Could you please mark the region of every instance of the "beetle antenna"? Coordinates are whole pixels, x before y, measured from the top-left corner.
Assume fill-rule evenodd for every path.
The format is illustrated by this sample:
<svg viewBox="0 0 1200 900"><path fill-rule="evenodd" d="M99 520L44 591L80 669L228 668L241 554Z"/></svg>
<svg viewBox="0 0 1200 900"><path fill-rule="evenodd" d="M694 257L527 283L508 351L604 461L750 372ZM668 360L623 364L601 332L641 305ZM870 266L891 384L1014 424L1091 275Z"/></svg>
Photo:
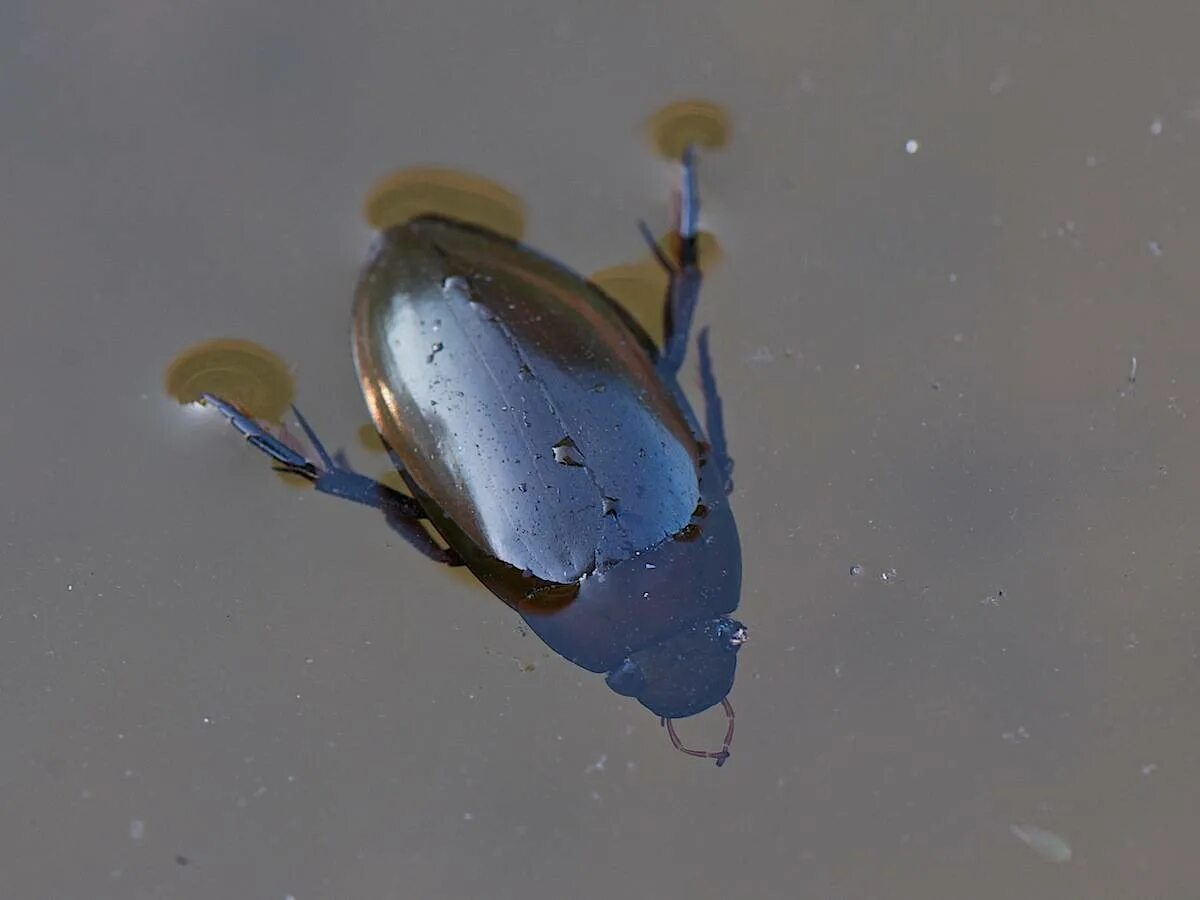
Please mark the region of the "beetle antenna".
<svg viewBox="0 0 1200 900"><path fill-rule="evenodd" d="M683 745L674 728L673 720L665 717L661 718L661 724L665 726L673 746L679 751L687 755L699 758L714 759L718 767L722 766L730 756L730 746L733 738L735 722L735 715L731 704L727 698L723 698L722 703L728 722L727 729L723 742L722 750L716 751L707 751L691 749Z"/></svg>

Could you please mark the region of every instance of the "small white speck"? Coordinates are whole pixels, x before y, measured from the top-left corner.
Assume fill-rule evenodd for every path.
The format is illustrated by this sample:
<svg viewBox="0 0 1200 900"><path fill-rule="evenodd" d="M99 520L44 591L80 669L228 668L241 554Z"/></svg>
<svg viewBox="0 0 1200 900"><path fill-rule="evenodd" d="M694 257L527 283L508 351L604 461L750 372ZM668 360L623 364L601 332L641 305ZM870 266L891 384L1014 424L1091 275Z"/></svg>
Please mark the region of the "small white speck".
<svg viewBox="0 0 1200 900"><path fill-rule="evenodd" d="M646 569L655 569L656 565L650 563L646 563L645 566Z"/></svg>
<svg viewBox="0 0 1200 900"><path fill-rule="evenodd" d="M948 281L951 283L956 283L958 279L957 273L952 272L948 274Z"/></svg>
<svg viewBox="0 0 1200 900"><path fill-rule="evenodd" d="M1163 121L1161 117L1155 117L1152 121L1150 128L1150 131L1153 136L1158 136L1162 134L1164 125Z"/></svg>
<svg viewBox="0 0 1200 900"><path fill-rule="evenodd" d="M143 820L135 819L131 821L129 829L130 838L135 841L140 841L144 837L145 831L145 825Z"/></svg>
<svg viewBox="0 0 1200 900"><path fill-rule="evenodd" d="M1143 776L1148 776L1154 772L1158 768L1157 764L1152 763L1141 766L1140 771Z"/></svg>
<svg viewBox="0 0 1200 900"><path fill-rule="evenodd" d="M212 720L210 717L206 716L202 718L202 723L207 725L208 724L212 724Z"/></svg>
<svg viewBox="0 0 1200 900"><path fill-rule="evenodd" d="M849 573L853 577L857 577L862 575L864 571L863 565L855 564L850 567Z"/></svg>
<svg viewBox="0 0 1200 900"><path fill-rule="evenodd" d="M607 754L601 754L599 758L593 763L587 766L585 770L585 774L589 774L593 772L604 772L607 759Z"/></svg>
<svg viewBox="0 0 1200 900"><path fill-rule="evenodd" d="M881 573L880 580L884 582L893 582L898 578L896 569L893 567Z"/></svg>
<svg viewBox="0 0 1200 900"><path fill-rule="evenodd" d="M1095 167L1099 161L1097 156L1093 154L1088 154L1085 158L1085 162L1088 167Z"/></svg>
<svg viewBox="0 0 1200 900"><path fill-rule="evenodd" d="M474 818L474 814L470 812L464 812L463 817L464 821L473 821Z"/></svg>
<svg viewBox="0 0 1200 900"><path fill-rule="evenodd" d="M296 900L295 896L293 895L289 894L285 896L284 900Z"/></svg>
<svg viewBox="0 0 1200 900"><path fill-rule="evenodd" d="M1147 244L1149 251L1153 256L1158 257L1162 256L1163 251L1159 242L1151 240Z"/></svg>
<svg viewBox="0 0 1200 900"><path fill-rule="evenodd" d="M920 142L916 139L909 139L905 145L905 150L907 154L914 155L920 150Z"/></svg>

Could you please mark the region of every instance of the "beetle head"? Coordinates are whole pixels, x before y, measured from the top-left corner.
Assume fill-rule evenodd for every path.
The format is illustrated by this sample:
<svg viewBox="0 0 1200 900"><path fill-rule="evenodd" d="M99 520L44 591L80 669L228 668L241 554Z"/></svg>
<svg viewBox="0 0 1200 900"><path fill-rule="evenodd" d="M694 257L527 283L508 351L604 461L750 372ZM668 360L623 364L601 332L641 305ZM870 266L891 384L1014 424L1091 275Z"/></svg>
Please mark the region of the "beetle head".
<svg viewBox="0 0 1200 900"><path fill-rule="evenodd" d="M634 698L658 716L668 719L684 718L701 712L721 702L733 687L737 649L747 640L747 629L740 623L724 616L693 623L662 642L634 651L606 675L606 684L617 693Z"/></svg>

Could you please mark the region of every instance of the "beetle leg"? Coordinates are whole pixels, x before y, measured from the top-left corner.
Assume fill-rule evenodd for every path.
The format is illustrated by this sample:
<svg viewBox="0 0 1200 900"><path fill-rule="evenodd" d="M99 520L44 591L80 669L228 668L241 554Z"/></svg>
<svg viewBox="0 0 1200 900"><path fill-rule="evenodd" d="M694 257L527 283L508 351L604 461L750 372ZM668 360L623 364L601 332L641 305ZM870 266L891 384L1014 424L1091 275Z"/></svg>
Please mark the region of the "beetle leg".
<svg viewBox="0 0 1200 900"><path fill-rule="evenodd" d="M675 264L667 257L650 228L644 220L639 220L638 225L639 231L655 259L670 276L676 272Z"/></svg>
<svg viewBox="0 0 1200 900"><path fill-rule="evenodd" d="M659 362L660 372L671 377L677 374L683 362L702 280L697 253L699 198L693 148L689 145L684 151L681 161L682 177L676 214L676 231L678 235L678 251L674 264L668 267L669 281L664 312L664 349Z"/></svg>
<svg viewBox="0 0 1200 900"><path fill-rule="evenodd" d="M283 470L310 478L316 473L316 468L299 453L269 432L253 418L243 413L235 405L208 393L203 393L200 401L216 408L239 433L252 445L276 461Z"/></svg>
<svg viewBox="0 0 1200 900"><path fill-rule="evenodd" d="M706 326L698 333L699 370L702 391L705 401L705 427L711 455L720 472L724 493L729 494L733 489L732 475L734 464L728 453L728 446L724 426L722 406L716 383L709 346L709 330Z"/></svg>
<svg viewBox="0 0 1200 900"><path fill-rule="evenodd" d="M408 542L426 556L450 565L462 565L456 553L437 544L421 524L420 520L426 517L420 505L412 498L352 470L342 453L331 456L299 410L292 406L292 411L318 456L321 464L314 463L271 433L261 424L227 401L208 393L202 395L203 402L217 409L248 442L275 461L275 470L299 475L309 480L317 491L377 509L382 512L389 525Z"/></svg>

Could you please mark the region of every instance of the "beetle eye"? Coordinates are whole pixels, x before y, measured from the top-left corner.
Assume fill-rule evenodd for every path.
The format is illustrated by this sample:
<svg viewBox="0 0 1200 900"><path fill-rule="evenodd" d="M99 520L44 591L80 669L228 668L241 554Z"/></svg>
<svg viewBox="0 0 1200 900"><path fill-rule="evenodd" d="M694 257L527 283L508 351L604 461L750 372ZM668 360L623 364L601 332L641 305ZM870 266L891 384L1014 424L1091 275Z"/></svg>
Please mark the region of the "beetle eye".
<svg viewBox="0 0 1200 900"><path fill-rule="evenodd" d="M606 684L615 692L624 696L637 697L645 687L646 681L645 676L638 664L627 657L621 664L606 675Z"/></svg>

